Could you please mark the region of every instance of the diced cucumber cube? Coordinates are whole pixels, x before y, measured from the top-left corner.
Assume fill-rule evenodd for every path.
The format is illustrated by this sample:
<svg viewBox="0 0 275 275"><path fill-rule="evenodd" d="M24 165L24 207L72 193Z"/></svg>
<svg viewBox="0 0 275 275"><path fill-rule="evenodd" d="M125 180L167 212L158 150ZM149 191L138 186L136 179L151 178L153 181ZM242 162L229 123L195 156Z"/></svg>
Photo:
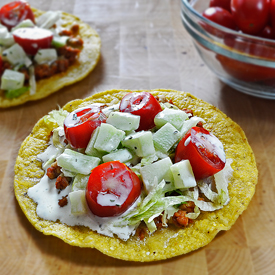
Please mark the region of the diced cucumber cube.
<svg viewBox="0 0 275 275"><path fill-rule="evenodd" d="M121 142L123 146L124 146L134 151L135 154L140 157L144 157L155 154L155 150L153 140L153 136L151 132L149 131L143 131L132 134L128 136Z"/></svg>
<svg viewBox="0 0 275 275"><path fill-rule="evenodd" d="M8 47L12 45L13 43L14 45L14 40L13 36L8 30L6 27L0 24L0 45L4 45L2 46Z"/></svg>
<svg viewBox="0 0 275 275"><path fill-rule="evenodd" d="M137 116L130 113L118 112L113 112L111 113L110 113L108 118L106 122L112 125L118 129L125 131L131 131L135 130L139 127L140 117L141 116Z"/></svg>
<svg viewBox="0 0 275 275"><path fill-rule="evenodd" d="M124 149L120 149L118 150L105 155L102 158L103 162L115 161L119 161L123 163L124 163L132 159L133 157L132 153L127 149L126 148Z"/></svg>
<svg viewBox="0 0 275 275"><path fill-rule="evenodd" d="M77 174L74 179L73 182L72 187L72 191L82 190L86 189L87 184L89 179L89 175L87 175Z"/></svg>
<svg viewBox="0 0 275 275"><path fill-rule="evenodd" d="M6 60L13 65L18 64L29 64L29 59L26 54L22 47L18 44L16 43L7 49L3 51L2 55L5 60Z"/></svg>
<svg viewBox="0 0 275 275"><path fill-rule="evenodd" d="M4 72L4 73L1 78L1 89L4 90L16 90L22 88L24 84L25 79L25 75L22 73L18 72L8 69L7 68Z"/></svg>
<svg viewBox="0 0 275 275"><path fill-rule="evenodd" d="M57 48L59 48L65 46L66 46L67 42L67 41L69 38L69 36L54 36L52 41L51 44L53 46Z"/></svg>
<svg viewBox="0 0 275 275"><path fill-rule="evenodd" d="M58 157L57 158L57 164L66 170L73 172L82 174L86 175L90 174L91 170L97 166L98 166L100 162L99 158L86 155L80 153L69 149L65 149L65 151Z"/></svg>
<svg viewBox="0 0 275 275"><path fill-rule="evenodd" d="M159 128L168 123L172 124L176 129L180 130L184 122L188 117L187 113L186 113L183 111L178 109L178 110L166 108L164 110L160 112L155 116L154 121L157 127Z"/></svg>
<svg viewBox="0 0 275 275"><path fill-rule="evenodd" d="M15 31L17 29L22 28L33 27L35 26L33 22L29 19L28 19L21 21L21 22L11 29L11 32Z"/></svg>
<svg viewBox="0 0 275 275"><path fill-rule="evenodd" d="M39 64L46 63L50 63L56 60L57 60L57 53L56 49L41 49L40 48L34 57L34 60Z"/></svg>
<svg viewBox="0 0 275 275"><path fill-rule="evenodd" d="M194 187L196 186L196 182L191 165L189 161L190 160L183 160L179 162L174 164L170 167L170 169L172 173L174 181L174 184L177 189L185 189L189 188Z"/></svg>
<svg viewBox="0 0 275 275"><path fill-rule="evenodd" d="M85 153L85 154L96 157L101 158L103 158L101 157L107 153L104 153L106 152L100 151L94 148L94 146L96 139L98 135L99 129L99 127L97 127L92 134L91 138L86 148Z"/></svg>
<svg viewBox="0 0 275 275"><path fill-rule="evenodd" d="M105 152L110 152L116 149L125 136L125 132L121 130L117 129L113 126L109 124L106 123L102 123L99 127L99 131L96 139L94 144L94 148Z"/></svg>
<svg viewBox="0 0 275 275"><path fill-rule="evenodd" d="M71 213L75 215L79 215L86 214L87 212L87 205L85 195L85 190L76 190L78 191L70 192L69 194L69 198L71 206Z"/></svg>
<svg viewBox="0 0 275 275"><path fill-rule="evenodd" d="M168 152L177 141L181 138L181 134L180 133L174 126L169 123L166 123L165 125L161 127L158 131L153 134L153 138L154 144L158 150L165 152Z"/></svg>
<svg viewBox="0 0 275 275"><path fill-rule="evenodd" d="M30 87L26 86L24 86L20 88L15 90L6 90L5 93L5 97L10 99L19 97L20 96L30 90Z"/></svg>
<svg viewBox="0 0 275 275"><path fill-rule="evenodd" d="M172 162L170 158L168 157L166 158L140 168L140 173L144 183L145 189L148 193L149 192L155 187L155 176L157 179L157 183L160 183L163 179L167 182L171 182L173 181L173 177L170 168L172 166Z"/></svg>

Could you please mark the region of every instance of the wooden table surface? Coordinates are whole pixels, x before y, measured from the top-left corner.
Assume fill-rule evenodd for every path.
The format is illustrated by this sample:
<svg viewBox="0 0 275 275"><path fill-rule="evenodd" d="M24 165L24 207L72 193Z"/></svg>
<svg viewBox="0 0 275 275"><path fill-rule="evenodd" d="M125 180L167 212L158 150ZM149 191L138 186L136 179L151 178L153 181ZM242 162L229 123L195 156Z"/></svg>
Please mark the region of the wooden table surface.
<svg viewBox="0 0 275 275"><path fill-rule="evenodd" d="M115 274L123 275L128 274L190 274L194 275L219 274L275 274L275 220L274 216L275 196L275 101L256 98L241 93L221 83L203 63L193 47L192 41L182 25L180 17L180 0L57 0L30 0L31 6L44 10L62 10L76 15L96 29L102 40L101 60L93 72L81 82L67 87L45 99L14 108L0 110L0 269L0 275L25 274L102 274L106 275ZM207 246L187 255L160 262L144 263L126 262L108 257L93 249L73 247L52 236L45 236L36 230L28 221L18 205L13 192L14 163L21 143L30 132L37 120L59 105L63 106L67 101L88 96L98 92L113 88L140 89L169 88L186 91L216 106L239 124L243 128L254 151L259 171L259 180L255 194L248 208L229 231L221 233ZM9 2L1 0L0 5Z"/></svg>

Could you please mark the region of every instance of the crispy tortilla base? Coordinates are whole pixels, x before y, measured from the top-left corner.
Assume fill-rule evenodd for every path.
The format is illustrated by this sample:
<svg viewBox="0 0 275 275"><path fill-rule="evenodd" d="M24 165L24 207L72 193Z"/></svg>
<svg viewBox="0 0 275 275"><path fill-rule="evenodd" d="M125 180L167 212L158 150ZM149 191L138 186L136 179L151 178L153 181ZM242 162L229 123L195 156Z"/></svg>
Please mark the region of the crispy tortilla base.
<svg viewBox="0 0 275 275"><path fill-rule="evenodd" d="M101 41L98 33L87 24L83 22L78 18L73 15L63 12L62 15L62 26L66 28L70 28L75 23L79 25L80 29L79 33L84 42L84 45L77 62L69 67L67 71L53 75L52 77L44 79L37 81L37 86L36 93L31 96L28 92L17 98L9 99L5 98L3 91L0 91L0 108L5 108L23 104L28 101L38 100L39 99L44 98L53 93L59 90L65 86L69 85L81 80L89 74L93 70L97 63L100 57L100 53ZM33 10L36 18L45 12L43 12L33 8Z"/></svg>
<svg viewBox="0 0 275 275"><path fill-rule="evenodd" d="M43 118L38 121L31 133L22 144L15 164L15 180L14 184L15 194L20 206L27 217L36 229L47 235L54 235L69 244L81 247L95 248L108 255L120 259L132 261L151 261L165 259L193 251L208 244L220 230L229 230L239 216L247 207L254 193L258 175L254 155L241 128L223 113L211 105L187 93L170 90L155 90L150 92L154 95L163 95L180 108L188 108L193 110L195 115L202 117L206 122L205 127L213 133L220 139L224 146L227 158L233 159L232 167L234 171L232 179L229 184L230 203L222 209L214 212L202 213L196 221L185 229L163 228L141 241L137 237L132 237L126 242L116 238L112 238L101 235L85 227L77 226L72 227L61 223L44 220L38 217L36 213L36 204L27 195L28 189L39 181L45 172L41 169L41 163L35 157L47 147L52 126L45 124ZM97 102L106 103L117 103L129 90L112 90L96 94L83 100L75 100L68 103L63 107L69 112L79 107Z"/></svg>

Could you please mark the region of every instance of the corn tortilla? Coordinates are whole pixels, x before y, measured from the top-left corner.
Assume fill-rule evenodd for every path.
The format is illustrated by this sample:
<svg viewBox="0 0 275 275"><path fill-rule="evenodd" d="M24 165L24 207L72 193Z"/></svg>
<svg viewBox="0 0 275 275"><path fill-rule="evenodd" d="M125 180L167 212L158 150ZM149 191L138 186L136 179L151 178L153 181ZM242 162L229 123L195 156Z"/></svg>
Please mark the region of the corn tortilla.
<svg viewBox="0 0 275 275"><path fill-rule="evenodd" d="M254 193L258 175L254 155L243 131L239 126L218 109L188 93L162 89L150 91L153 95L164 96L180 108L188 108L193 110L194 115L202 117L206 122L204 126L220 139L224 146L227 158L233 159L232 167L234 171L228 187L230 199L230 203L218 211L202 213L196 221L185 229L163 228L155 232L141 241L136 237L132 237L126 242L116 238L112 238L98 234L83 226L69 226L56 222L47 221L38 217L36 213L36 205L26 194L28 189L39 181L44 173L41 167L41 162L37 161L36 156L46 148L48 143L52 126L45 124L43 118L38 121L31 133L22 144L16 161L14 186L15 194L20 206L27 217L36 229L47 235L53 235L61 239L68 244L83 247L95 248L108 255L117 258L130 261L152 261L165 259L188 253L206 245L222 230L229 230L239 216L247 207ZM112 90L95 94L83 100L78 99L68 103L62 108L70 112L75 109L97 102L104 103L117 103L130 90Z"/></svg>
<svg viewBox="0 0 275 275"><path fill-rule="evenodd" d="M48 78L37 81L36 84L37 85L35 94L31 95L27 92L20 96L16 98L9 99L4 96L4 92L0 90L0 108L5 108L20 105L28 101L38 100L39 99L44 98L66 86L74 83L81 80L89 74L94 68L98 62L100 55L101 41L98 33L87 24L83 22L78 18L74 15L62 12L62 27L69 29L72 25L76 23L80 26L79 34L83 40L84 44L79 56L78 61L73 64L69 66L68 70L64 72L56 74ZM33 11L36 18L43 14L45 12L32 8Z"/></svg>

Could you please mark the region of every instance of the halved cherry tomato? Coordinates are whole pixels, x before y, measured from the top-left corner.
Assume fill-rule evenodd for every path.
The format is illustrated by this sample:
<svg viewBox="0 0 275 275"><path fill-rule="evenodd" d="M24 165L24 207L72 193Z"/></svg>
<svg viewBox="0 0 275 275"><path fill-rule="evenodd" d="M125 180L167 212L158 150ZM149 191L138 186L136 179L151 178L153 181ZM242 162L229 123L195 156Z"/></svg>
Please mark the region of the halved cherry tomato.
<svg viewBox="0 0 275 275"><path fill-rule="evenodd" d="M236 29L236 25L233 19L232 15L229 11L224 9L220 7L209 7L204 11L202 15L206 18L218 24L231 29L234 30Z"/></svg>
<svg viewBox="0 0 275 275"><path fill-rule="evenodd" d="M192 167L194 175L196 179L201 179L213 175L223 169L225 165L225 155L222 143L220 142L218 138L205 129L201 127L192 127L187 133L184 137L179 143L176 149L175 156L175 162L178 162L182 160L188 159Z"/></svg>
<svg viewBox="0 0 275 275"><path fill-rule="evenodd" d="M124 96L121 101L120 106L119 108L121 112L127 112L140 116L140 123L139 127L137 131L145 130L149 130L155 126L154 119L154 118L162 109L159 103L155 98L153 95L148 92L143 92L139 93L130 93Z"/></svg>
<svg viewBox="0 0 275 275"><path fill-rule="evenodd" d="M209 6L210 7L220 7L224 9L229 11L229 13L231 9L230 4L231 0L211 0Z"/></svg>
<svg viewBox="0 0 275 275"><path fill-rule="evenodd" d="M235 22L239 29L245 33L253 35L257 34L264 28L268 21L269 14L270 0L231 0L231 12Z"/></svg>
<svg viewBox="0 0 275 275"><path fill-rule="evenodd" d="M92 213L101 217L110 217L119 215L123 213L134 203L141 193L141 183L137 175L129 168L125 164L118 161L113 161L111 162L103 163L92 170L86 189L86 201Z"/></svg>
<svg viewBox="0 0 275 275"><path fill-rule="evenodd" d="M53 33L50 31L46 29L35 27L33 28L21 28L17 29L13 32L13 36L16 43L17 43L23 48L26 53L31 55L35 55L39 49L45 49L50 48L53 37Z"/></svg>
<svg viewBox="0 0 275 275"><path fill-rule="evenodd" d="M72 147L77 148L86 148L93 132L100 124L106 122L107 117L102 113L100 107L96 105L90 105L90 106L78 109L70 113L66 118L64 122L64 129L66 138Z"/></svg>
<svg viewBox="0 0 275 275"><path fill-rule="evenodd" d="M14 27L19 23L24 20L29 19L35 23L34 15L28 3L24 1L14 1L12 2L7 4L1 7L0 12L0 18L1 24L5 25L9 30Z"/></svg>

